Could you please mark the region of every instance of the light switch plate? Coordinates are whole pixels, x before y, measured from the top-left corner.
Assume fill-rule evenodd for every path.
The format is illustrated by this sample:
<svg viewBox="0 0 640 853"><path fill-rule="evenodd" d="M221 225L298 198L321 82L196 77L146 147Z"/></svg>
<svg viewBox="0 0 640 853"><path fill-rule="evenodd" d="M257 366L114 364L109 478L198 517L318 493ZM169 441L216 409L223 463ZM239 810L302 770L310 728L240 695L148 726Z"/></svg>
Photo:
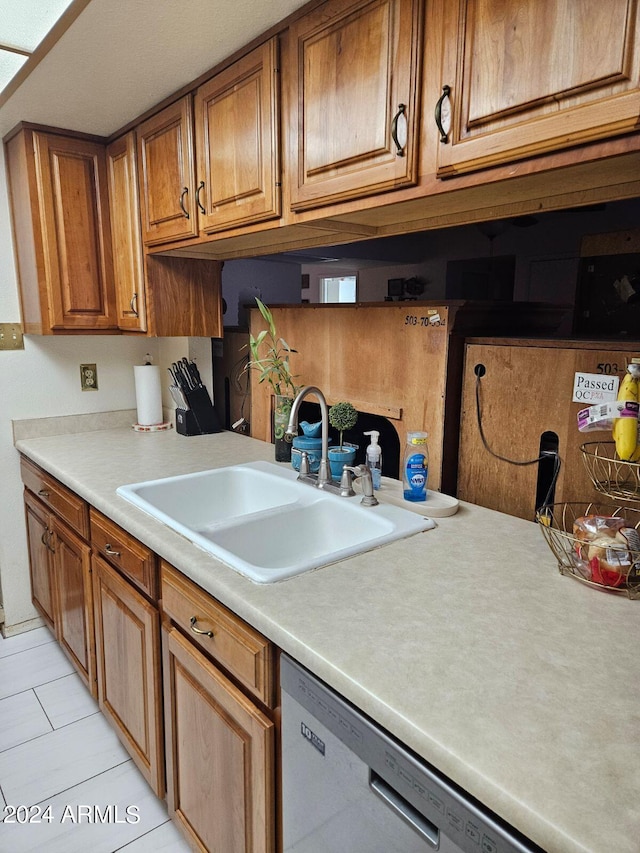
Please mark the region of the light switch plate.
<svg viewBox="0 0 640 853"><path fill-rule="evenodd" d="M24 344L22 326L20 323L0 323L0 350L15 350L24 349Z"/></svg>

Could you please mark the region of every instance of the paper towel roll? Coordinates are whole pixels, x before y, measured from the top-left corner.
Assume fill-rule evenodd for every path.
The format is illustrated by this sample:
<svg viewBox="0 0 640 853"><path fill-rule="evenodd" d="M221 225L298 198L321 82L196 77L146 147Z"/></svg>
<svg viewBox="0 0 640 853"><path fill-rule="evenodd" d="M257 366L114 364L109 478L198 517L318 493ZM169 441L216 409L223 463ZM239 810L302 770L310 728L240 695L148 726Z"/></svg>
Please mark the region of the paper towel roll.
<svg viewBox="0 0 640 853"><path fill-rule="evenodd" d="M134 372L137 412L137 422L141 425L155 425L163 422L162 398L160 371L160 367L148 364L134 367Z"/></svg>

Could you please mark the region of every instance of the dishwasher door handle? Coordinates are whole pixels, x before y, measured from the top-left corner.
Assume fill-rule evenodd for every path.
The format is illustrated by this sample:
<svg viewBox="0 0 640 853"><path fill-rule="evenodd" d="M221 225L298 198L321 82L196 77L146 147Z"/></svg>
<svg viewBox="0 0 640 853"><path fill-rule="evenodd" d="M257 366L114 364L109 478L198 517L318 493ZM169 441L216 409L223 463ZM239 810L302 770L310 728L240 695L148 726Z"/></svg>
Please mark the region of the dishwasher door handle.
<svg viewBox="0 0 640 853"><path fill-rule="evenodd" d="M372 791L393 811L434 849L438 849L439 843L439 829L410 804L378 775L370 769L369 780L369 785Z"/></svg>

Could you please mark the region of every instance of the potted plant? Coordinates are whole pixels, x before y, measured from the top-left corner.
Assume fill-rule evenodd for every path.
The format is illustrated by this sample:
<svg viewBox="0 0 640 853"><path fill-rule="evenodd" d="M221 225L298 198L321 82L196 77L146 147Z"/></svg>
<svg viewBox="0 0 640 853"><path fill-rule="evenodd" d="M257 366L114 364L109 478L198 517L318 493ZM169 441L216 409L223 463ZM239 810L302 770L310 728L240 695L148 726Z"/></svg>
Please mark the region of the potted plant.
<svg viewBox="0 0 640 853"><path fill-rule="evenodd" d="M253 369L259 372L258 383L268 382L274 394L275 402L273 417L273 430L275 445L275 460L284 462L291 461L291 439L286 436L286 429L293 400L301 388L295 381L297 377L292 373L289 359L290 353L296 353L277 332L271 310L256 296L256 303L262 317L267 324L267 328L260 331L256 337L250 334L249 339L250 358L247 364L247 369Z"/></svg>
<svg viewBox="0 0 640 853"><path fill-rule="evenodd" d="M353 465L358 445L343 442L344 432L353 428L358 420L358 412L351 403L343 401L337 403L330 407L328 414L330 425L338 430L340 438L339 445L328 450L329 463L332 477L340 480L344 465Z"/></svg>

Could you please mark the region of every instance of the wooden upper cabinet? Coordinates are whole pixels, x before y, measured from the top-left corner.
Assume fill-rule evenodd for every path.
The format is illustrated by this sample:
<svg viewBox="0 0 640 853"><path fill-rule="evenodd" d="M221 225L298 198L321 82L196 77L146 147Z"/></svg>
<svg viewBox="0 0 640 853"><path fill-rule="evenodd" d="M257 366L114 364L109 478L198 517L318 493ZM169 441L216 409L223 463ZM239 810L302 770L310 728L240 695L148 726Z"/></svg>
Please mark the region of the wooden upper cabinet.
<svg viewBox="0 0 640 853"><path fill-rule="evenodd" d="M424 4L418 0L367 0L349 4L341 0L331 0L293 24L290 33L292 57L289 95L291 208L297 211L413 185L417 179L419 80L421 69L421 11Z"/></svg>
<svg viewBox="0 0 640 853"><path fill-rule="evenodd" d="M200 230L208 234L233 227L279 217L281 212L278 62L278 39L274 37L198 88L195 98L195 121L198 189L196 194Z"/></svg>
<svg viewBox="0 0 640 853"><path fill-rule="evenodd" d="M142 123L137 130L140 201L143 241L150 246L198 236L198 229L196 210L193 147L193 119L192 96L189 94Z"/></svg>
<svg viewBox="0 0 640 853"><path fill-rule="evenodd" d="M146 311L143 260L140 227L135 132L131 131L110 144L107 149L107 166L116 302L118 328L126 330L146 331Z"/></svg>
<svg viewBox="0 0 640 853"><path fill-rule="evenodd" d="M26 333L47 334L58 332L114 329L116 325L104 145L89 139L41 132L24 125L6 143L7 164L24 325Z"/></svg>
<svg viewBox="0 0 640 853"><path fill-rule="evenodd" d="M544 4L519 0L460 0L442 3L444 19L444 54L441 85L450 87L451 128L447 141L438 145L438 174L443 177L470 171L637 130L640 107L640 42L638 29L640 6L635 0L571 0L548 0Z"/></svg>

